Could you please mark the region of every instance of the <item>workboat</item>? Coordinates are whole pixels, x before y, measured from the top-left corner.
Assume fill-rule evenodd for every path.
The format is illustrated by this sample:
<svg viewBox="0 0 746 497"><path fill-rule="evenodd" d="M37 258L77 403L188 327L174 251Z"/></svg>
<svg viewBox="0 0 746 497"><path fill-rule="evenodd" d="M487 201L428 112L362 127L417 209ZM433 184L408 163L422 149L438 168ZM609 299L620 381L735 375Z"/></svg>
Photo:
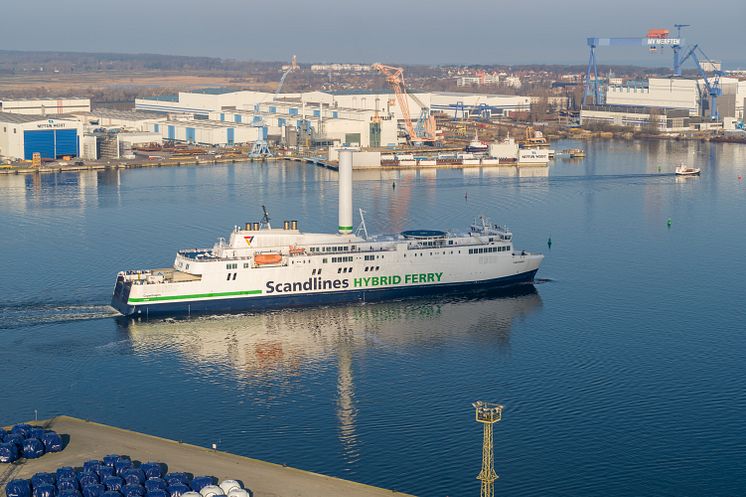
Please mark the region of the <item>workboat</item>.
<svg viewBox="0 0 746 497"><path fill-rule="evenodd" d="M479 140L477 131L474 137L474 138L465 149L466 152L479 153L483 153L488 152L489 146L483 142Z"/></svg>
<svg viewBox="0 0 746 497"><path fill-rule="evenodd" d="M463 233L434 230L410 230L395 234L368 236L362 209L360 227L353 233L352 198L352 152L342 149L339 153L339 220L337 233L309 233L301 231L296 220L284 221L282 228L272 227L266 208L262 221L234 227L228 239L220 238L212 248L179 250L171 268L121 271L117 275L111 305L125 316L146 316L251 311L302 306L376 301L430 294L467 292L532 282L544 255L514 249L512 232L507 228L492 223L482 215Z"/></svg>
<svg viewBox="0 0 746 497"><path fill-rule="evenodd" d="M675 168L675 174L681 176L692 176L699 175L702 169L686 166L681 164Z"/></svg>

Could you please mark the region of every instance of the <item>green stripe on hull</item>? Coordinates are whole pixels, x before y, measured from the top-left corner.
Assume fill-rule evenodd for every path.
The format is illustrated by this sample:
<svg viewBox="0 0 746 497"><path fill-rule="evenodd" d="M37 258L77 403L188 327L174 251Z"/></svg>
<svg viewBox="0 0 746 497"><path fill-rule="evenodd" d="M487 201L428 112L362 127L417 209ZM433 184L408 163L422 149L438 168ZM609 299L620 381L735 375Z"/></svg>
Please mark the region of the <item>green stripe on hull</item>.
<svg viewBox="0 0 746 497"><path fill-rule="evenodd" d="M176 300L187 299L196 299L218 297L253 295L261 294L263 290L250 290L246 291L239 291L215 293L196 294L188 295L162 296L143 298L128 298L128 304L136 303L151 302Z"/></svg>
<svg viewBox="0 0 746 497"><path fill-rule="evenodd" d="M350 233L353 229L353 227L351 226L338 226L338 230L341 231L350 231Z"/></svg>

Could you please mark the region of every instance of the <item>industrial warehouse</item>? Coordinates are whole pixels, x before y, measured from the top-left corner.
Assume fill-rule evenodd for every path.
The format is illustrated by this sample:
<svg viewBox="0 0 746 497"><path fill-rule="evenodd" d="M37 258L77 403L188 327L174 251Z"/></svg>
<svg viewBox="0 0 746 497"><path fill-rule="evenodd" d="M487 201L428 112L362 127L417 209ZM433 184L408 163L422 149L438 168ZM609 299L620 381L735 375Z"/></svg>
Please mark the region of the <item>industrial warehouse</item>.
<svg viewBox="0 0 746 497"><path fill-rule="evenodd" d="M4 162L35 161L33 165L76 158L87 161L133 160L138 161L235 159L239 158L302 157L317 163L336 161L336 149L343 146L360 149L353 159L353 167L447 167L495 165L546 165L555 154L545 134L569 137L576 131L634 131L686 137L700 132L705 139L719 135L740 140L744 132L744 109L746 105L746 82L737 71L730 74L706 56L698 44L686 46L680 30L686 26L677 24L675 36L667 29L653 29L640 38L587 38L590 55L585 77L570 74L566 81L552 82L553 93L526 95L467 92L466 87L501 83L513 92L527 88L518 75L457 72L456 85L465 91L414 91L405 84L404 68L385 65L328 64L311 66L312 71L348 70L363 73L381 73L389 88L283 92L283 83L292 72L301 70L295 61L284 67L275 92L243 89L213 88L182 91L175 94L134 98L133 110L93 108L88 98L0 98L0 157ZM600 76L597 61L600 47L639 46L653 52L673 51L673 68L671 76L624 77ZM582 102L574 100L561 88L582 88ZM574 157L585 155L581 149L569 149L557 152ZM684 75L684 65L696 69L696 76ZM550 115L557 120L553 129Z"/></svg>

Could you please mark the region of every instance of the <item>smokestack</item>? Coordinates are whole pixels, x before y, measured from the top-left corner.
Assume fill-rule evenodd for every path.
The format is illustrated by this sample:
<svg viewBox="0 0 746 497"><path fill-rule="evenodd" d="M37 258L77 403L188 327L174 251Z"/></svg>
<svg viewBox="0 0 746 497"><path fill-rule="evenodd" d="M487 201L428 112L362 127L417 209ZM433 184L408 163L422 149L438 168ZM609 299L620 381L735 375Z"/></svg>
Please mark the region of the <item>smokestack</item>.
<svg viewBox="0 0 746 497"><path fill-rule="evenodd" d="M339 156L338 177L339 185L339 208L338 229L340 234L351 234L353 230L352 197L352 150L348 149L339 149Z"/></svg>

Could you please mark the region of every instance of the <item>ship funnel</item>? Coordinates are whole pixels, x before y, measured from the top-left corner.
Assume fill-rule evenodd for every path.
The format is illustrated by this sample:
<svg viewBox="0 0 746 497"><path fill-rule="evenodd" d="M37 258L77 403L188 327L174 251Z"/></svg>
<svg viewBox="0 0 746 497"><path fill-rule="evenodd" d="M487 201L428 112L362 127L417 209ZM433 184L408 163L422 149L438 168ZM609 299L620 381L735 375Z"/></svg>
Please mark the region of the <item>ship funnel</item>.
<svg viewBox="0 0 746 497"><path fill-rule="evenodd" d="M339 206L338 229L340 234L351 234L353 230L352 193L352 150L348 149L339 149L339 156L338 177L339 187Z"/></svg>

